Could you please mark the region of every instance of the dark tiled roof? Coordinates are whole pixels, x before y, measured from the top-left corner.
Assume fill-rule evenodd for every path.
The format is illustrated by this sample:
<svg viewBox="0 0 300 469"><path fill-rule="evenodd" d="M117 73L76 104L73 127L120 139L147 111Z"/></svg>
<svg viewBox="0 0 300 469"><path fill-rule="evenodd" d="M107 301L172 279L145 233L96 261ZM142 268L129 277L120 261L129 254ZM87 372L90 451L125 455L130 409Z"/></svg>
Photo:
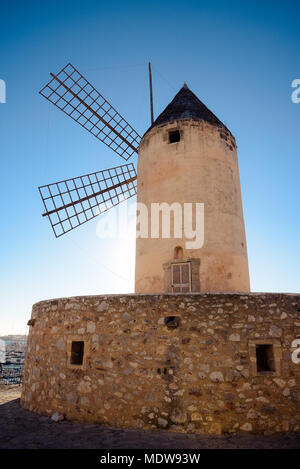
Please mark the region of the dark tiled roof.
<svg viewBox="0 0 300 469"><path fill-rule="evenodd" d="M198 121L205 121L217 126L222 127L228 130L224 124L208 109L188 87L185 83L184 85L165 109L156 119L152 125L147 131L146 134L151 129L162 124L182 119L190 119Z"/></svg>

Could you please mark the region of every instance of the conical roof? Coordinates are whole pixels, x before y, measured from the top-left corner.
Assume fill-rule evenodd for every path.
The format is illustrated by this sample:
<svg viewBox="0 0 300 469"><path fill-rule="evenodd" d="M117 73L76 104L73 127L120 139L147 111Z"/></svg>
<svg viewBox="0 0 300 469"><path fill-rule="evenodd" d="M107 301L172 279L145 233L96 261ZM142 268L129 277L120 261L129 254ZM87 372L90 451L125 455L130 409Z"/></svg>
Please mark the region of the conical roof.
<svg viewBox="0 0 300 469"><path fill-rule="evenodd" d="M184 85L179 91L161 114L156 119L147 132L154 127L177 120L184 119L190 119L198 121L205 121L217 126L223 127L228 130L224 124L210 111L188 87L185 83Z"/></svg>

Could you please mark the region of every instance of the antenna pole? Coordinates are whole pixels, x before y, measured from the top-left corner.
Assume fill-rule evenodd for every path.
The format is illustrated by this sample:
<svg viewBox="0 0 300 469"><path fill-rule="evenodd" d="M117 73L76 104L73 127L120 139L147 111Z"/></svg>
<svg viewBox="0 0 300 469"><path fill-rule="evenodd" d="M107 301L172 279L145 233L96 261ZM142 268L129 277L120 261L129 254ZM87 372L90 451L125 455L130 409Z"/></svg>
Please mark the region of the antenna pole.
<svg viewBox="0 0 300 469"><path fill-rule="evenodd" d="M151 64L149 61L148 65L149 71L149 78L150 96L150 100L151 118L151 125L152 125L154 121L153 108L153 99L152 82Z"/></svg>

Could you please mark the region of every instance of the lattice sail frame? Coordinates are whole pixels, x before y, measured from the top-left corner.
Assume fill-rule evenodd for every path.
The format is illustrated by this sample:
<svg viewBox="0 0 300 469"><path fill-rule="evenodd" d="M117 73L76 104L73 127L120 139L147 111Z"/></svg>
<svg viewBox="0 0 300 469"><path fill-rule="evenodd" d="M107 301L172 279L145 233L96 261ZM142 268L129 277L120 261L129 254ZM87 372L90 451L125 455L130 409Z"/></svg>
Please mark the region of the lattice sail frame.
<svg viewBox="0 0 300 469"><path fill-rule="evenodd" d="M119 155L127 161L132 155L138 151L138 147L141 137L133 128L116 110L80 73L70 62L56 75L51 73L52 79L41 89L40 94L60 109Z"/></svg>
<svg viewBox="0 0 300 469"><path fill-rule="evenodd" d="M39 187L39 191L44 204L45 210L44 216L48 216L51 225L56 238L85 223L91 219L108 210L123 201L136 195L137 191L136 183L137 177L135 168L132 163L60 181Z"/></svg>

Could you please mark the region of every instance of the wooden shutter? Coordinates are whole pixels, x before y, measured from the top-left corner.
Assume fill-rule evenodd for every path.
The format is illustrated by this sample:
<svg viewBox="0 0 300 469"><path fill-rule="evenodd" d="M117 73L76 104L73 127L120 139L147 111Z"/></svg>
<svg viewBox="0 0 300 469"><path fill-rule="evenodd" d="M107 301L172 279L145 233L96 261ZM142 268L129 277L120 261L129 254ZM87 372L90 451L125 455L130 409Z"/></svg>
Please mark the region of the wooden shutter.
<svg viewBox="0 0 300 469"><path fill-rule="evenodd" d="M172 277L172 292L174 293L178 293L182 292L182 293L191 291L191 274L190 265L189 261L184 263L175 263L171 265Z"/></svg>

